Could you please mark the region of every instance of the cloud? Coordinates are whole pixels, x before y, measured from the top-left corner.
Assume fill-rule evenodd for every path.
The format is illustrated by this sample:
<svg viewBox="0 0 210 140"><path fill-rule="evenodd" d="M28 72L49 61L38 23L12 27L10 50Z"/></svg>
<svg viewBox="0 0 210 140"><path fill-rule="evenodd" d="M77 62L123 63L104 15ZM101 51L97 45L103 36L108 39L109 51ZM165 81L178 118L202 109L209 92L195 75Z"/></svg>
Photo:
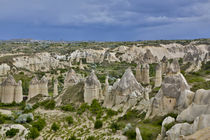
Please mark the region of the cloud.
<svg viewBox="0 0 210 140"><path fill-rule="evenodd" d="M123 39L126 39L126 33L128 39L137 38L138 34L142 34L142 32L149 35L154 39L159 38L150 33L151 29L159 31L165 31L167 26L179 30L178 28L183 28L181 32L185 32L186 25L192 25L186 28L193 31L197 24L197 33L200 37L199 29L204 30L202 26L206 27L210 22L210 0L161 0L163 1L151 0L144 1L138 0L108 0L104 1L98 0L30 0L0 0L0 28L6 27L0 32L5 31L5 32L14 29L14 37L18 36L27 36L30 32L35 32L34 29L39 30L35 33L43 36L43 30L51 34L52 32L66 38L61 32L65 32L64 29L79 35L76 39L78 39L80 35L82 40L86 34L96 33L97 35L91 35L90 39L98 38L98 33L108 35L102 37L102 39L111 38L121 38L115 36L124 36ZM20 35L19 35L16 27L21 29L26 32ZM0 37L4 38L5 33L1 33ZM173 30L170 30L170 34L172 34ZM49 38L54 38L56 37L49 36ZM107 33L109 30L112 34ZM65 33L66 36L69 33ZM188 33L186 36L190 36ZM164 36L168 38L168 35Z"/></svg>

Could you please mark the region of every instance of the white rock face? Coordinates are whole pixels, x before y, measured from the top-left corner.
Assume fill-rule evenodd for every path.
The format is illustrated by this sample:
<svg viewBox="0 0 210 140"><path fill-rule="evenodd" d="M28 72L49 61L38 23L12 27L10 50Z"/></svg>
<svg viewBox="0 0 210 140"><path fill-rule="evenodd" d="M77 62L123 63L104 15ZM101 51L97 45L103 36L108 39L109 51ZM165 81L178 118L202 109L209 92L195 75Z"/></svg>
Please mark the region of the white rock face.
<svg viewBox="0 0 210 140"><path fill-rule="evenodd" d="M13 58L13 65L17 67L18 68L24 68L31 71L35 72L36 71L48 71L52 68L57 68L59 65L59 60L56 59L51 56L50 53L38 53L32 56L21 56Z"/></svg>
<svg viewBox="0 0 210 140"><path fill-rule="evenodd" d="M17 84L13 76L9 75L3 82L0 86L0 98L2 103L10 103L14 102L18 103L22 102L23 98L22 87L22 83L20 80Z"/></svg>
<svg viewBox="0 0 210 140"><path fill-rule="evenodd" d="M10 66L4 63L0 65L0 75L5 75L9 72L7 71L10 71Z"/></svg>
<svg viewBox="0 0 210 140"><path fill-rule="evenodd" d="M96 76L94 71L92 71L90 75L87 78L85 82L84 93L84 101L89 104L91 104L94 99L100 100L102 98L101 89L101 84L97 77L98 76Z"/></svg>
<svg viewBox="0 0 210 140"><path fill-rule="evenodd" d="M198 89L200 90L197 90L195 94L194 101L193 101L195 104L202 105L210 104L210 90Z"/></svg>

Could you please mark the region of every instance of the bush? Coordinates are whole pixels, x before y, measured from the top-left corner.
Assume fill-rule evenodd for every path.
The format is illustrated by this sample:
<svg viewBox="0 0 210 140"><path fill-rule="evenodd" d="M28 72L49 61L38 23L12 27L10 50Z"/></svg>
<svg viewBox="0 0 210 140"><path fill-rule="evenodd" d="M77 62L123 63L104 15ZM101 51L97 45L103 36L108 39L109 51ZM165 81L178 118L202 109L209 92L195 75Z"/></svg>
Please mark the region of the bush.
<svg viewBox="0 0 210 140"><path fill-rule="evenodd" d="M97 139L93 136L90 136L86 139L89 140L94 140Z"/></svg>
<svg viewBox="0 0 210 140"><path fill-rule="evenodd" d="M2 116L0 116L0 124L4 124L5 120L6 119Z"/></svg>
<svg viewBox="0 0 210 140"><path fill-rule="evenodd" d="M62 106L61 105L61 110L66 111L70 111L71 112L75 111L75 108L70 104Z"/></svg>
<svg viewBox="0 0 210 140"><path fill-rule="evenodd" d="M69 125L73 124L74 121L72 116L68 116L67 118L66 116L66 121L67 121Z"/></svg>
<svg viewBox="0 0 210 140"><path fill-rule="evenodd" d="M48 101L44 104L44 108L47 109L53 110L55 108L56 102L54 100L50 100Z"/></svg>
<svg viewBox="0 0 210 140"><path fill-rule="evenodd" d="M59 125L54 122L51 127L52 130L56 132L59 128Z"/></svg>
<svg viewBox="0 0 210 140"><path fill-rule="evenodd" d="M46 125L46 124L45 120L40 118L41 119L39 119L36 121L32 123L32 125L35 129L36 127L38 131L41 131Z"/></svg>
<svg viewBox="0 0 210 140"><path fill-rule="evenodd" d="M136 133L134 129L131 129L127 131L123 134L128 137L129 140L135 140L136 138Z"/></svg>
<svg viewBox="0 0 210 140"><path fill-rule="evenodd" d="M14 137L19 131L19 129L16 129L12 128L6 132L6 136L10 138Z"/></svg>
<svg viewBox="0 0 210 140"><path fill-rule="evenodd" d="M110 128L113 130L111 131L115 133L117 130L120 130L120 125L116 122L112 122Z"/></svg>
<svg viewBox="0 0 210 140"><path fill-rule="evenodd" d="M94 99L91 104L90 109L91 113L95 115L100 114L102 114L102 109L100 103L95 99Z"/></svg>
<svg viewBox="0 0 210 140"><path fill-rule="evenodd" d="M28 138L34 139L38 137L39 137L40 134L37 128L32 127L30 130L29 135L28 133Z"/></svg>
<svg viewBox="0 0 210 140"><path fill-rule="evenodd" d="M94 123L94 128L97 129L101 128L103 126L103 122L100 120L96 120L95 125Z"/></svg>
<svg viewBox="0 0 210 140"><path fill-rule="evenodd" d="M80 107L77 112L77 114L81 115L82 114L88 109L89 109L89 105L87 103L83 103Z"/></svg>
<svg viewBox="0 0 210 140"><path fill-rule="evenodd" d="M118 112L115 111L110 109L107 109L107 116L109 117L113 117L111 116L117 115Z"/></svg>
<svg viewBox="0 0 210 140"><path fill-rule="evenodd" d="M71 140L78 140L75 138L77 137L73 135L68 139Z"/></svg>

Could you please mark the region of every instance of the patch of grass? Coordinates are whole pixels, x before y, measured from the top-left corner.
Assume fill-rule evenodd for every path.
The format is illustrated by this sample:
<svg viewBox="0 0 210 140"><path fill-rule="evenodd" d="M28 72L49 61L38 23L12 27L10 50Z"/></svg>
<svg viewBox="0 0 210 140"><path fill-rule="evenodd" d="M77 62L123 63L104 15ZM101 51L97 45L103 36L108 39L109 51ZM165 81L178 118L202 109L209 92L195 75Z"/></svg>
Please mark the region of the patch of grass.
<svg viewBox="0 0 210 140"><path fill-rule="evenodd" d="M207 81L203 82L197 83L192 86L191 90L195 92L196 91L199 89L203 89L207 90L210 89L210 81Z"/></svg>
<svg viewBox="0 0 210 140"><path fill-rule="evenodd" d="M44 107L44 108L48 110L48 109L53 110L55 108L56 102L53 100L46 100L40 103L40 105Z"/></svg>
<svg viewBox="0 0 210 140"><path fill-rule="evenodd" d="M120 125L116 122L112 122L110 126L110 128L111 128L113 133L114 133L118 130L120 130Z"/></svg>

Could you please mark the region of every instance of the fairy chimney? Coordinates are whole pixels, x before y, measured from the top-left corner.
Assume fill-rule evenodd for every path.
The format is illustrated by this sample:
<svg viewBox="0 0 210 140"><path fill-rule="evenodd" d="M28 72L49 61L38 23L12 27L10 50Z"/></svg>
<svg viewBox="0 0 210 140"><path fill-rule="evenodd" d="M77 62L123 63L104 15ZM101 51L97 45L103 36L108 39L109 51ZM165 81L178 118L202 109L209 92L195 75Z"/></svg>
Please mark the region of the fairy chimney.
<svg viewBox="0 0 210 140"><path fill-rule="evenodd" d="M160 63L159 62L156 66L156 70L155 81L155 87L160 87L162 83L162 68Z"/></svg>
<svg viewBox="0 0 210 140"><path fill-rule="evenodd" d="M142 74L141 65L139 63L136 68L136 80L140 83L142 80Z"/></svg>
<svg viewBox="0 0 210 140"><path fill-rule="evenodd" d="M40 81L39 84L39 88L40 92L39 93L45 96L48 96L48 81L46 77L44 76L43 76Z"/></svg>
<svg viewBox="0 0 210 140"><path fill-rule="evenodd" d="M142 82L144 84L149 84L150 83L149 74L149 64L144 64L142 70L142 79L143 77Z"/></svg>
<svg viewBox="0 0 210 140"><path fill-rule="evenodd" d="M29 88L28 99L32 98L37 95L39 94L39 81L37 77L36 76L30 81Z"/></svg>
<svg viewBox="0 0 210 140"><path fill-rule="evenodd" d="M89 104L93 103L92 102L92 100L97 99L99 100L101 92L101 84L96 75L95 76L95 72L92 70L91 74L88 76L85 82L84 93L84 101Z"/></svg>
<svg viewBox="0 0 210 140"><path fill-rule="evenodd" d="M54 82L53 97L54 95L54 97L58 95L58 81L57 78Z"/></svg>

